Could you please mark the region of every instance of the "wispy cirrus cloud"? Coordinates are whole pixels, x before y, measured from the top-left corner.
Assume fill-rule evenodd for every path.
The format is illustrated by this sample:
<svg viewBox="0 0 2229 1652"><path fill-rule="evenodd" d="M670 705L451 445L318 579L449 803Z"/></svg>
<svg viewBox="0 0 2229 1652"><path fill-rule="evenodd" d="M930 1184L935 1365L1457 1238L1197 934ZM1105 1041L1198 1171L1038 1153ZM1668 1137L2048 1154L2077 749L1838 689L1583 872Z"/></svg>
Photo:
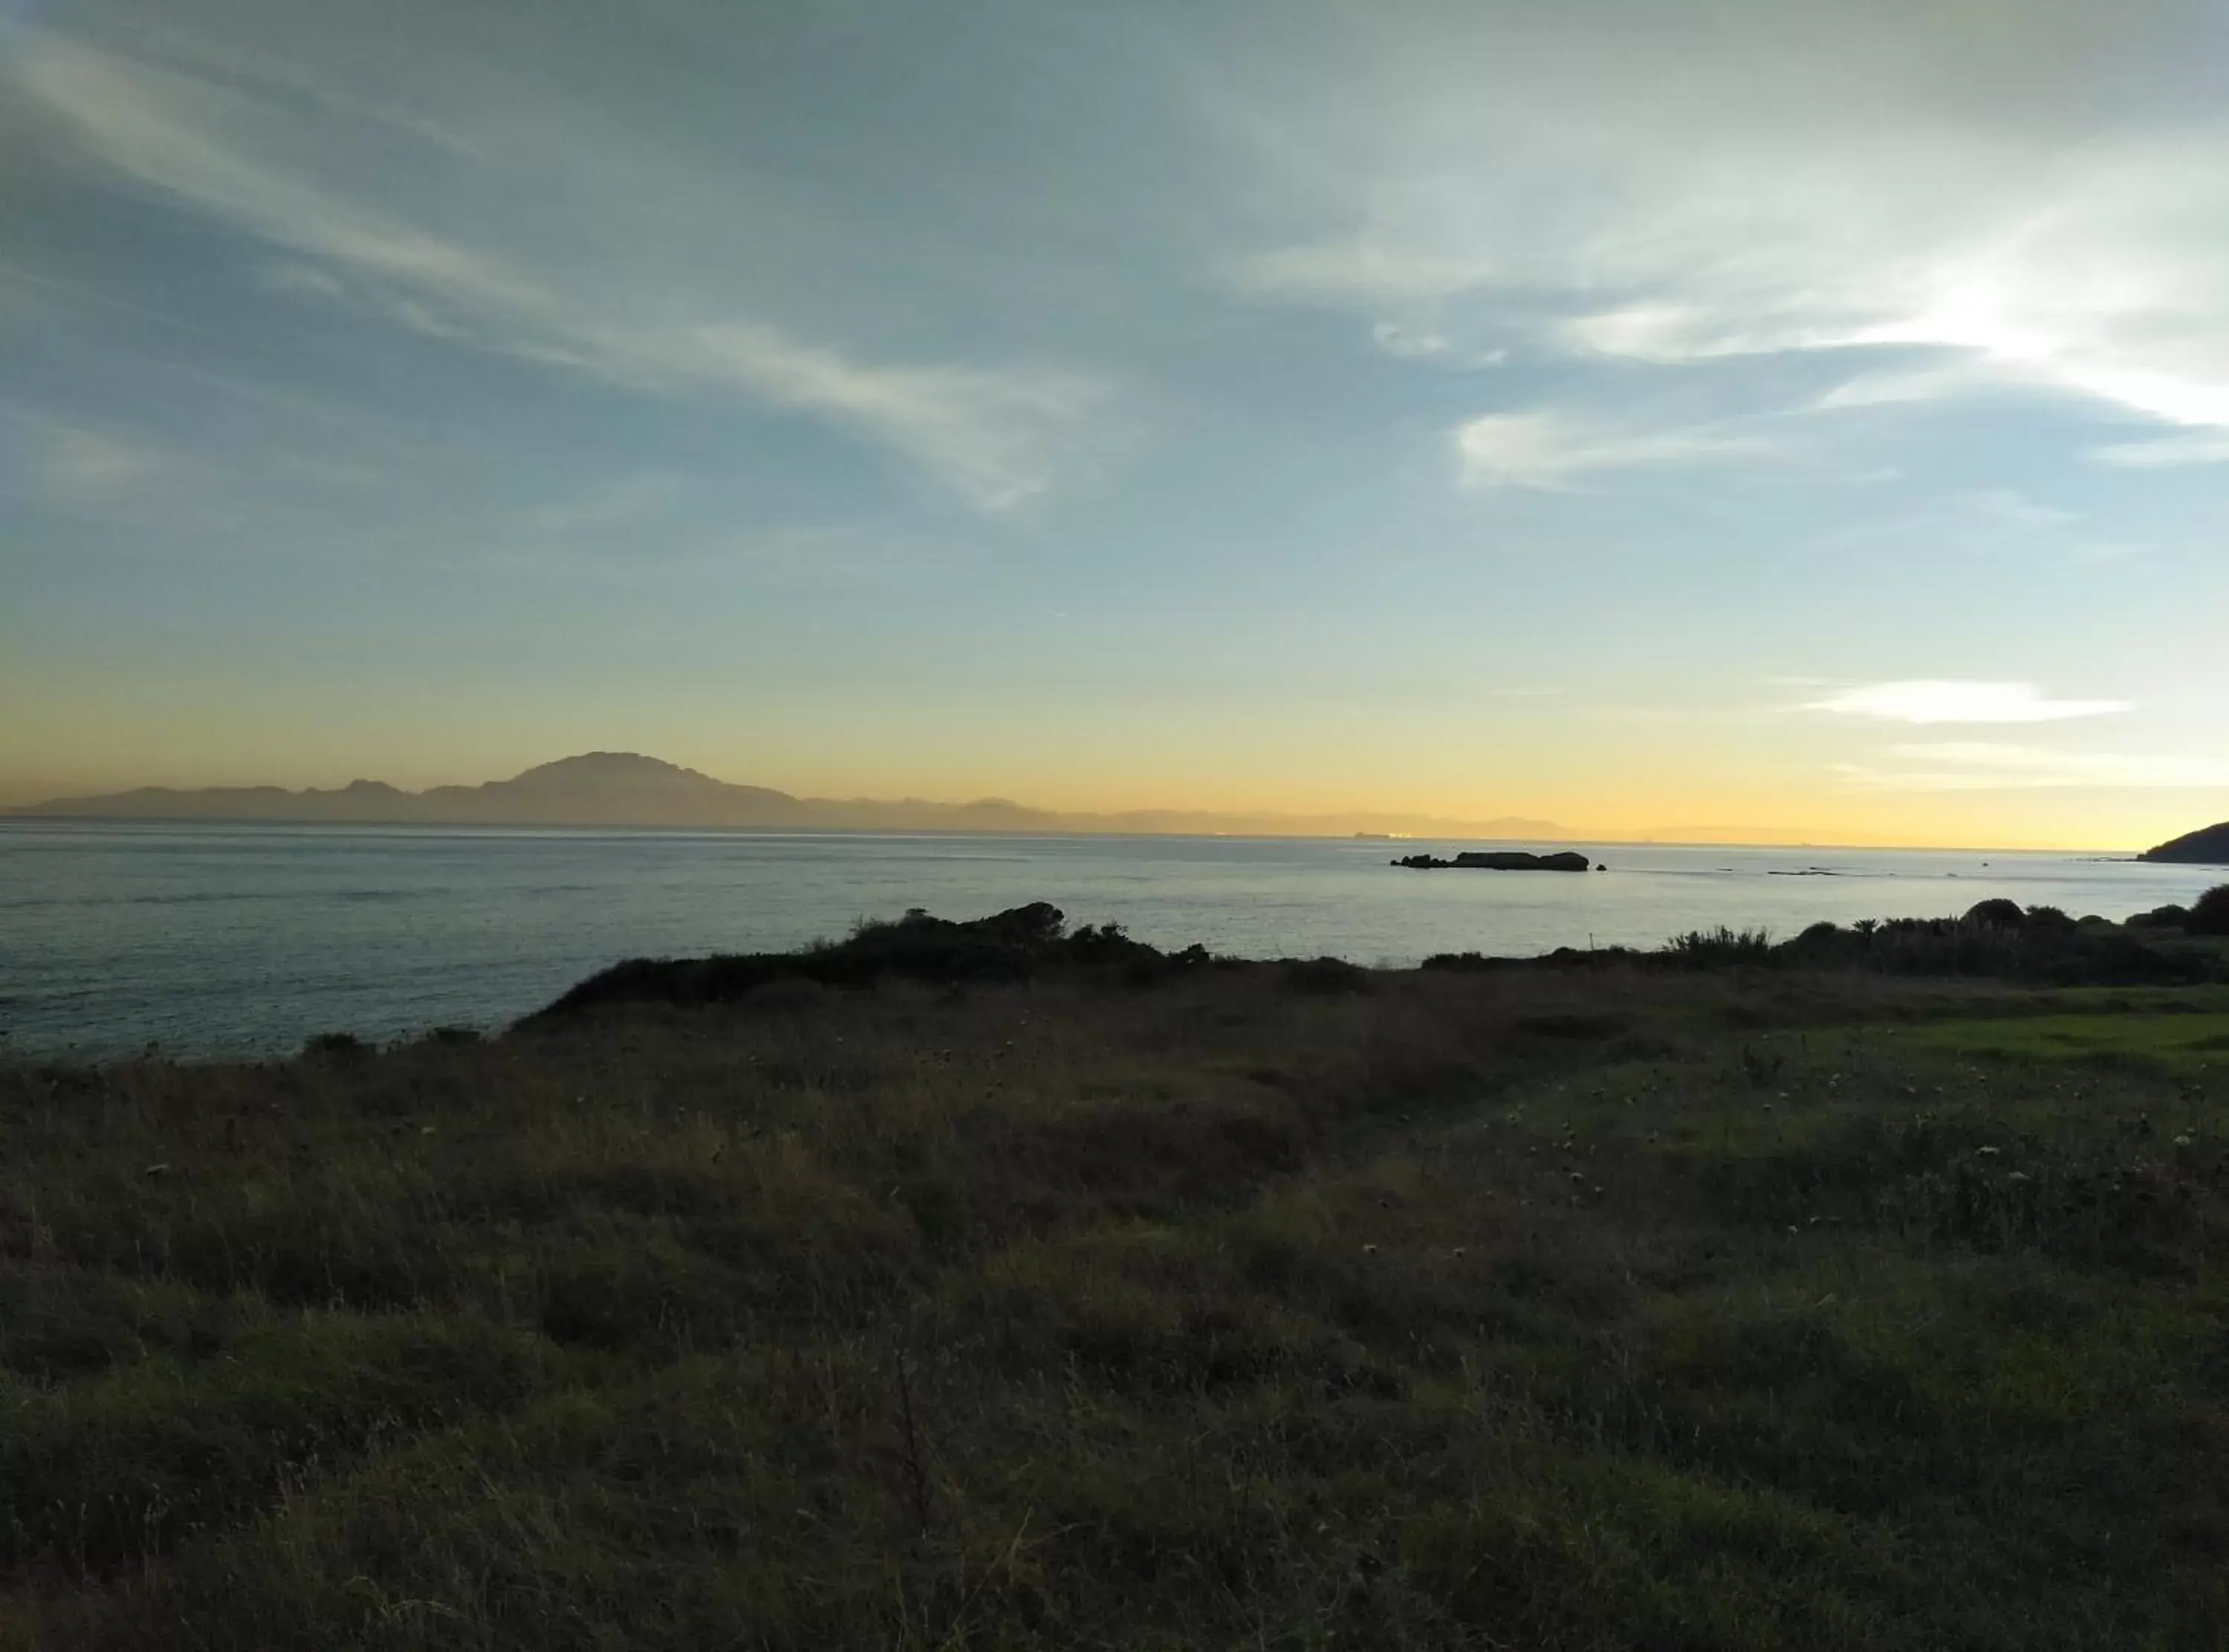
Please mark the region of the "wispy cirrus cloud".
<svg viewBox="0 0 2229 1652"><path fill-rule="evenodd" d="M6 77L101 163L145 188L267 240L289 255L267 279L294 295L350 303L421 334L651 392L719 387L835 424L902 456L986 512L1013 509L1090 466L1095 451L1088 426L1107 400L1103 387L1079 374L1031 366L999 368L867 362L830 344L800 338L764 317L697 311L668 298L609 298L532 274L510 256L431 231L352 189L262 157L276 150L253 98L238 88L33 29L17 42Z"/></svg>
<svg viewBox="0 0 2229 1652"><path fill-rule="evenodd" d="M2080 520L2080 513L2034 500L2011 488L1993 488L1979 490L1962 502L1968 510L1979 516L2016 528L2028 530L2056 528Z"/></svg>
<svg viewBox="0 0 2229 1652"><path fill-rule="evenodd" d="M1890 747L1887 756L1893 766L1839 765L1836 772L1847 782L1891 791L1942 791L2059 788L2152 789L2204 789L2229 785L2229 760L2202 756L2062 751L2022 745L1954 741L1913 743Z"/></svg>
<svg viewBox="0 0 2229 1652"><path fill-rule="evenodd" d="M92 508L170 501L175 504L191 476L190 468L172 451L127 432L66 419L7 400L0 400L0 489L67 508Z"/></svg>
<svg viewBox="0 0 2229 1652"><path fill-rule="evenodd" d="M2126 469L2155 469L2181 466L2229 464L2229 430L2203 430L2131 443L2111 445L2091 450L2088 457L2097 463Z"/></svg>
<svg viewBox="0 0 2229 1652"><path fill-rule="evenodd" d="M762 323L724 323L695 328L678 337L640 341L674 374L723 372L771 401L851 421L930 469L984 508L1004 510L1050 488L1071 454L1070 438L1104 400L1099 387L1080 375L1047 371L995 372L947 367L862 365L832 349L805 344Z"/></svg>
<svg viewBox="0 0 2229 1652"><path fill-rule="evenodd" d="M1606 472L1765 459L1778 451L1767 439L1720 427L1699 426L1656 430L1628 430L1550 409L1487 414L1459 426L1453 435L1461 482L1474 489L1510 486L1554 490L1573 488L1587 477Z"/></svg>
<svg viewBox="0 0 2229 1652"><path fill-rule="evenodd" d="M1446 335L1429 328L1406 327L1390 321L1378 323L1372 330L1372 340L1387 354L1408 359L1424 359L1445 355L1451 347L1452 340Z"/></svg>
<svg viewBox="0 0 2229 1652"><path fill-rule="evenodd" d="M180 468L176 458L151 445L103 432L82 428L58 427L50 432L43 471L46 485L56 496L73 503L103 503L122 499L141 499L155 488L176 482Z"/></svg>
<svg viewBox="0 0 2229 1652"><path fill-rule="evenodd" d="M1683 368L1757 357L1808 358L1815 373L1844 372L1846 390L1798 394L1767 374L1757 381L1772 406L1846 407L1991 393L2088 400L2175 426L2229 428L2229 134L2187 68L2219 43L2197 8L2147 7L2117 28L2065 6L2014 53L1968 8L1739 8L1738 45L1686 12L1612 5L1541 17L1488 6L1422 22L1394 8L1343 41L1335 84L1281 94L1273 158L1316 189L1323 227L1230 261L1234 283L1264 300L1344 306L1461 336L1466 317L1485 317L1576 359Z"/></svg>
<svg viewBox="0 0 2229 1652"><path fill-rule="evenodd" d="M2030 724L2107 715L2131 710L2131 702L2116 700L2054 700L2033 683L1943 680L1903 680L1862 686L1805 705L1804 709L1869 720L1917 725L1946 724Z"/></svg>
<svg viewBox="0 0 2229 1652"><path fill-rule="evenodd" d="M1460 254L1444 255L1371 235L1294 245L1245 255L1230 261L1224 273L1241 289L1264 297L1314 303L1384 304L1444 298L1477 286L1490 277L1492 266Z"/></svg>

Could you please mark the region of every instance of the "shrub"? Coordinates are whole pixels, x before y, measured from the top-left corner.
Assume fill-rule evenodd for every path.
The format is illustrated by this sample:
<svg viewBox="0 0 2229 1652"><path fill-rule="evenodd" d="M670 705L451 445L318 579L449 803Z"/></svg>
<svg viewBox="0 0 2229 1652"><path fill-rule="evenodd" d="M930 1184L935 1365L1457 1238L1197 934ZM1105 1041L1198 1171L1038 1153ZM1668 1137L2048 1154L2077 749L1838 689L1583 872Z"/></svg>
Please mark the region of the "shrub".
<svg viewBox="0 0 2229 1652"><path fill-rule="evenodd" d="M1359 993L1372 990L1373 983L1370 972L1339 958L1324 957L1311 960L1293 961L1286 966L1286 984L1296 992L1320 994Z"/></svg>
<svg viewBox="0 0 2229 1652"><path fill-rule="evenodd" d="M374 1047L354 1034L344 1032L329 1032L313 1035L305 1041L302 1051L305 1056L346 1060L360 1058L372 1053Z"/></svg>
<svg viewBox="0 0 2229 1652"><path fill-rule="evenodd" d="M1436 953L1425 957L1419 967L1427 971L1449 971L1473 973L1519 967L1523 961L1484 955L1474 951L1457 953Z"/></svg>
<svg viewBox="0 0 2229 1652"><path fill-rule="evenodd" d="M947 985L1023 981L1049 970L1120 965L1134 979L1159 976L1169 957L1109 925L1068 932L1061 910L1038 901L971 921L945 921L915 907L896 921L861 920L844 942L818 944L797 953L728 955L691 959L633 959L580 983L532 1019L548 1019L627 1002L700 1004L736 1002L776 980L805 980L829 987L865 987L884 980L909 980ZM1185 965L1205 960L1196 948L1178 956Z"/></svg>
<svg viewBox="0 0 2229 1652"><path fill-rule="evenodd" d="M2201 895L2190 909L2185 926L2191 934L2212 936L2229 935L2229 883L2215 887Z"/></svg>
<svg viewBox="0 0 2229 1652"><path fill-rule="evenodd" d="M2179 905L2169 904L2132 916L2127 919L2127 926L2134 928L2181 928L2186 926L2190 916L2189 909Z"/></svg>
<svg viewBox="0 0 2229 1652"><path fill-rule="evenodd" d="M1699 931L1675 938L1655 957L1677 967L1707 969L1757 966L1831 970L1853 970L1901 976L1988 977L2063 985L2197 982L2222 978L2219 964L2191 949L2166 947L2108 929L2086 931L2052 908L2032 916L2008 901L1989 901L1960 919L1869 920L1843 930L1828 923L1815 924L1789 942L1775 945L1763 932Z"/></svg>
<svg viewBox="0 0 2229 1652"><path fill-rule="evenodd" d="M1693 931L1674 937L1667 944L1665 951L1680 962L1708 966L1743 964L1770 964L1774 951L1770 933L1763 929L1746 929L1738 932L1724 925L1710 931Z"/></svg>
<svg viewBox="0 0 2229 1652"><path fill-rule="evenodd" d="M1982 901L1968 911L1964 919L1967 924L1982 927L2018 929L2026 926L2029 918L2015 902L2006 899L1997 898Z"/></svg>

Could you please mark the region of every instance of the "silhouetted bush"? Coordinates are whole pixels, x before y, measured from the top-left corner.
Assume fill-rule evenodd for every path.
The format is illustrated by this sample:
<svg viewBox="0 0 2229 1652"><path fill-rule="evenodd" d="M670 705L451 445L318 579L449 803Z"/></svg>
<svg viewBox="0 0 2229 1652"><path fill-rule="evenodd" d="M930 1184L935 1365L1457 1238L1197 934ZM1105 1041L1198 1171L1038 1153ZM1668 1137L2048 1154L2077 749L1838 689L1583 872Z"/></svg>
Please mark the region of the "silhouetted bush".
<svg viewBox="0 0 2229 1652"><path fill-rule="evenodd" d="M1757 929L1736 932L1723 925L1712 930L1690 932L1674 938L1667 944L1666 952L1680 962L1706 966L1770 964L1775 951L1768 930Z"/></svg>
<svg viewBox="0 0 2229 1652"><path fill-rule="evenodd" d="M2229 935L2229 883L2214 887L2200 896L2189 911L2185 926L2191 934L2211 936Z"/></svg>
<svg viewBox="0 0 2229 1652"><path fill-rule="evenodd" d="M1420 967L1424 970L1468 973L1483 973L1517 966L1524 961L1486 955L1472 951L1458 953L1442 953L1429 955L1423 960Z"/></svg>
<svg viewBox="0 0 2229 1652"><path fill-rule="evenodd" d="M2127 926L2133 928L2185 928L2191 914L2188 909L2180 905L2169 904L2132 916L2127 919Z"/></svg>
<svg viewBox="0 0 2229 1652"><path fill-rule="evenodd" d="M1369 991L1372 984L1370 972L1339 958L1326 957L1288 964L1285 983L1294 991L1320 994L1355 993Z"/></svg>
<svg viewBox="0 0 2229 1652"><path fill-rule="evenodd" d="M1855 970L1906 976L1980 976L2059 985L2173 984L2229 978L2222 961L2197 949L2167 946L2112 928L2084 929L2052 907L2025 913L2008 901L1983 902L1962 919L1868 920L1844 930L1830 923L1815 924L1791 940L1774 947L1761 933L1736 934L1725 929L1680 935L1654 956L1661 964L1702 968L1769 964L1826 970Z"/></svg>
<svg viewBox="0 0 2229 1652"><path fill-rule="evenodd" d="M1125 935L1118 925L1085 925L1069 934L1060 908L1039 901L971 921L940 919L916 907L895 921L864 920L846 939L785 954L720 955L701 959L638 959L624 962L581 983L538 1015L547 1016L625 1002L710 1003L736 1001L780 981L808 982L824 986L863 987L887 979L904 979L951 985L1018 981L1050 969L1118 969L1132 982L1147 983L1209 961L1204 950L1196 946L1172 955Z"/></svg>
<svg viewBox="0 0 2229 1652"><path fill-rule="evenodd" d="M1964 921L1969 925L2017 929L2027 925L2027 916L2015 902L2007 899L1996 898L1977 903L1966 913Z"/></svg>
<svg viewBox="0 0 2229 1652"><path fill-rule="evenodd" d="M329 1032L313 1035L305 1041L302 1050L305 1056L341 1060L356 1059L373 1053L373 1046L353 1034L344 1032Z"/></svg>

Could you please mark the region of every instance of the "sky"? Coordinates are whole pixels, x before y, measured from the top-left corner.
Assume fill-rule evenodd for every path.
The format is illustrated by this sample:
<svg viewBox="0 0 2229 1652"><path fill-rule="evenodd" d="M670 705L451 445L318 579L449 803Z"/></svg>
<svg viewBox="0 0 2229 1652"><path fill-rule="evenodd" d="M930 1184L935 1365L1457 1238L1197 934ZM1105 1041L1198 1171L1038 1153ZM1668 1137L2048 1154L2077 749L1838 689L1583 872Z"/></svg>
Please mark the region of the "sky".
<svg viewBox="0 0 2229 1652"><path fill-rule="evenodd" d="M1482 3L966 0L817 3L0 0L0 803L125 784L479 781L582 749L632 749L797 794L1013 797L1054 808L1362 809L1551 818L1585 830L1783 828L1828 841L2130 847L2229 816L2229 16L2219 0Z"/></svg>

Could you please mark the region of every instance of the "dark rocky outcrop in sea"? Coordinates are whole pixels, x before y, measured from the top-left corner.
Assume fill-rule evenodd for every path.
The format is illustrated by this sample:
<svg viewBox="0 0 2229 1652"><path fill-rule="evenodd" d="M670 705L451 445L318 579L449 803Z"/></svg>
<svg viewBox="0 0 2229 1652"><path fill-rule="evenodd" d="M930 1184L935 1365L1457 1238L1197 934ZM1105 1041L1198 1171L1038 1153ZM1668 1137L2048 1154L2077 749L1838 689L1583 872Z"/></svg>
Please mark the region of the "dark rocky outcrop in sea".
<svg viewBox="0 0 2229 1652"><path fill-rule="evenodd" d="M1572 851L1541 855L1519 851L1461 851L1452 860L1421 854L1395 859L1391 865L1414 869L1460 869L1523 870L1584 873L1590 869L1590 862L1586 854Z"/></svg>

